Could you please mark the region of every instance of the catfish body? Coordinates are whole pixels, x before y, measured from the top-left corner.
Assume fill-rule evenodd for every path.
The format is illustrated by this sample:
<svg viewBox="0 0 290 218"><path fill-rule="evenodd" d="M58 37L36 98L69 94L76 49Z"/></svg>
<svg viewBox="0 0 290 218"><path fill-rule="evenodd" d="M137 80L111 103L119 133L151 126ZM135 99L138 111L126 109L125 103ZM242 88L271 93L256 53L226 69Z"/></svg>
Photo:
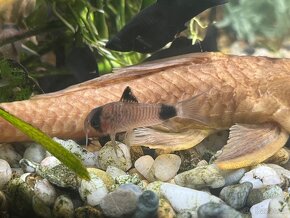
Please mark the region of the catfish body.
<svg viewBox="0 0 290 218"><path fill-rule="evenodd" d="M169 42L171 42L178 33L186 29L185 23L200 13L209 8L226 3L227 3L227 0L158 0L156 3L151 5L143 10L138 14L126 25L107 43L106 47L113 50L122 51L135 51L143 53L150 53L160 49Z"/></svg>

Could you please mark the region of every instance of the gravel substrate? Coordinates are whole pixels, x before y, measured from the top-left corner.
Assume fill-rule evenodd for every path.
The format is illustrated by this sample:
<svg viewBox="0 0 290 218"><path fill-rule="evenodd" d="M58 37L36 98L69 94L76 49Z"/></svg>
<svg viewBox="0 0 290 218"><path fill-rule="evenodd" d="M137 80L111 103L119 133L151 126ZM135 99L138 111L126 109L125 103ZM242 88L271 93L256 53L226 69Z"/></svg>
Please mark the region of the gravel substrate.
<svg viewBox="0 0 290 218"><path fill-rule="evenodd" d="M79 179L76 175L48 153L40 146L34 143L13 146L9 144L0 144L0 217L74 217L78 218L91 217L132 217L136 218L155 217L164 218L177 217L181 218L198 217L252 217L256 218L279 217L290 217L290 203L289 188L290 172L287 167L285 157L270 159L271 163L265 163L249 168L230 171L222 171L213 164L211 158L222 147L222 143L227 137L227 132L213 136L196 147L185 151L180 151L170 154L163 154L157 151L151 151L150 155L146 155L141 147L130 147L119 142L115 149L109 141L104 147L97 146L85 148L70 140L66 141L55 139L65 147L78 155L87 167L91 177L90 181Z"/></svg>

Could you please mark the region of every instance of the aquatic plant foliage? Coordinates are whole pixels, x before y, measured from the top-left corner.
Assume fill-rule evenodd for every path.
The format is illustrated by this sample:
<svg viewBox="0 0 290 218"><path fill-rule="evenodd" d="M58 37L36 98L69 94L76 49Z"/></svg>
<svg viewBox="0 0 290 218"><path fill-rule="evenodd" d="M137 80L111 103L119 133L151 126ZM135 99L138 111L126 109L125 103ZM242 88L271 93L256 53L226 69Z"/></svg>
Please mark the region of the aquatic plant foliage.
<svg viewBox="0 0 290 218"><path fill-rule="evenodd" d="M38 129L32 126L26 122L16 117L10 113L1 108L0 109L0 116L7 121L24 133L28 136L34 141L40 144L48 151L58 159L65 165L72 170L81 178L88 180L90 179L88 172L84 165L82 164L81 160L69 151L60 145L60 144L53 140L47 135Z"/></svg>

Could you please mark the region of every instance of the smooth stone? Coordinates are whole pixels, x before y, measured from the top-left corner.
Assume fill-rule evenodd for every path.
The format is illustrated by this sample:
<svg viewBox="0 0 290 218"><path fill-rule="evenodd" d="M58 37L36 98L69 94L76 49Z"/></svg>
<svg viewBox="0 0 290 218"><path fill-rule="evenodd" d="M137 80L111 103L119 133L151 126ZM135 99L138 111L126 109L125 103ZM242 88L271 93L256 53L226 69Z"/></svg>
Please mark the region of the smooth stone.
<svg viewBox="0 0 290 218"><path fill-rule="evenodd" d="M117 142L116 146L113 145L112 142L108 142L99 150L98 155L98 163L100 168L104 170L106 170L109 165L114 166L124 171L126 171L130 169L132 165L132 164L129 147L123 143Z"/></svg>
<svg viewBox="0 0 290 218"><path fill-rule="evenodd" d="M264 188L257 189L253 189L251 190L247 200L247 205L252 206L263 201L263 200L276 198L279 197L283 196L283 192L281 188L280 187L275 185L276 186L268 186Z"/></svg>
<svg viewBox="0 0 290 218"><path fill-rule="evenodd" d="M177 212L176 218L197 218L198 214L197 216L197 211L185 210L182 211L178 213Z"/></svg>
<svg viewBox="0 0 290 218"><path fill-rule="evenodd" d="M19 162L21 158L22 158L20 154L16 152L12 145L8 144L0 144L0 159L3 159L7 161L11 167L18 168L19 166Z"/></svg>
<svg viewBox="0 0 290 218"><path fill-rule="evenodd" d="M146 190L150 190L154 192L160 197L161 193L160 195L160 188L163 183L164 185L164 182L159 181L156 181L149 183L146 188Z"/></svg>
<svg viewBox="0 0 290 218"><path fill-rule="evenodd" d="M154 162L153 165L150 170L151 170L157 180L164 181L168 181L174 177L177 173L181 164L181 159L178 155L172 154L164 154L157 157Z"/></svg>
<svg viewBox="0 0 290 218"><path fill-rule="evenodd" d="M195 209L195 210L200 206L206 203L211 202L222 202L222 200L208 193L187 188L172 184L166 183L165 183L161 185L160 190L161 196L164 196L170 203L176 212L180 212L183 210L191 210Z"/></svg>
<svg viewBox="0 0 290 218"><path fill-rule="evenodd" d="M253 186L252 183L246 182L245 183L229 186L223 188L220 193L220 198L226 202L227 204L235 209L239 209L243 208L246 204L248 195L252 189Z"/></svg>
<svg viewBox="0 0 290 218"><path fill-rule="evenodd" d="M57 142L62 145L62 146L78 156L82 161L84 165L88 167L93 167L98 165L96 164L98 164L96 155L92 152L88 151L83 147L76 143L75 141L71 140L62 140L55 137L52 139Z"/></svg>
<svg viewBox="0 0 290 218"><path fill-rule="evenodd" d="M163 198L160 198L159 201L159 205L157 213L158 218L175 218L176 216L176 214L174 210L168 201Z"/></svg>
<svg viewBox="0 0 290 218"><path fill-rule="evenodd" d="M62 164L58 164L60 165L57 165L52 168L40 167L36 168L36 173L44 178L45 178L51 183L57 186L65 188L69 188L76 189L79 187L79 183L77 175L71 170L69 168Z"/></svg>
<svg viewBox="0 0 290 218"><path fill-rule="evenodd" d="M37 180L34 186L34 190L35 196L39 199L46 205L51 206L55 201L57 196L55 188L51 185L47 179Z"/></svg>
<svg viewBox="0 0 290 218"><path fill-rule="evenodd" d="M27 183L21 179L20 178L16 178L11 180L10 180L7 186L7 190L6 194L10 197L8 199L10 207L13 208L13 213L16 215L21 215L25 214L27 218L28 217L32 217L34 216L30 215L34 213L32 207L32 199L34 195L33 187L32 187Z"/></svg>
<svg viewBox="0 0 290 218"><path fill-rule="evenodd" d="M20 165L23 171L28 173L32 173L36 172L37 167L38 169L39 164L35 162L31 161L27 159L21 159L19 162Z"/></svg>
<svg viewBox="0 0 290 218"><path fill-rule="evenodd" d="M32 143L25 151L23 155L23 158L34 162L39 163L44 159L46 155L46 151L41 145L34 143Z"/></svg>
<svg viewBox="0 0 290 218"><path fill-rule="evenodd" d="M79 191L80 196L82 200L86 202L86 204L93 206L99 205L102 199L108 194L108 190L104 181L93 173L91 172L89 172L89 174L91 178L89 181L85 180L82 179L80 184Z"/></svg>
<svg viewBox="0 0 290 218"><path fill-rule="evenodd" d="M72 201L69 197L64 195L59 195L61 196L58 196L54 204L53 209L53 214L55 218L62 218L64 217L69 218L73 218L74 216L74 206Z"/></svg>
<svg viewBox="0 0 290 218"><path fill-rule="evenodd" d="M196 168L179 174L174 177L175 184L185 187L196 189L201 189L207 187L213 188L217 188L221 187L225 185L225 180L218 169L213 165L207 165L209 166L204 166L196 167Z"/></svg>
<svg viewBox="0 0 290 218"><path fill-rule="evenodd" d="M225 171L221 170L220 172L223 177L224 177L225 181L225 186L234 185L234 184L238 184L239 182L246 172L246 169L244 168L240 168L242 169L232 170L227 170Z"/></svg>
<svg viewBox="0 0 290 218"><path fill-rule="evenodd" d="M270 163L280 165L286 164L289 160L289 154L287 150L283 148L282 148L272 156L263 162Z"/></svg>
<svg viewBox="0 0 290 218"><path fill-rule="evenodd" d="M270 201L268 211L268 218L290 218L290 201L289 194L286 198L286 199L282 197L273 199Z"/></svg>
<svg viewBox="0 0 290 218"><path fill-rule="evenodd" d="M274 164L267 164L267 166L273 169L281 178L286 177L289 181L290 179L290 171L278 165Z"/></svg>
<svg viewBox="0 0 290 218"><path fill-rule="evenodd" d="M229 206L225 204L217 203L213 202L209 202L199 207L198 210L197 215L198 213L198 218L207 218L211 217L226 218L244 218L245 216L245 215L237 211Z"/></svg>
<svg viewBox="0 0 290 218"><path fill-rule="evenodd" d="M9 181L12 177L12 172L11 168L9 164L6 160L0 159L0 190L4 189L3 188Z"/></svg>
<svg viewBox="0 0 290 218"><path fill-rule="evenodd" d="M127 173L122 170L114 166L108 166L106 170L106 173L110 175L115 181L116 177L123 175L127 175L125 174Z"/></svg>
<svg viewBox="0 0 290 218"><path fill-rule="evenodd" d="M40 166L43 168L50 169L62 163L55 157L53 156L49 156L45 158L40 162Z"/></svg>
<svg viewBox="0 0 290 218"><path fill-rule="evenodd" d="M137 196L133 193L131 191L121 190L117 190L112 192L107 195L101 200L100 205L101 208L104 214L105 215L109 217L116 217L127 216L133 213L135 210L137 206Z"/></svg>
<svg viewBox="0 0 290 218"><path fill-rule="evenodd" d="M141 194L142 196L143 191L140 186L133 184L123 184L119 186L118 189L130 191L133 192L138 198Z"/></svg>
<svg viewBox="0 0 290 218"><path fill-rule="evenodd" d="M207 161L205 160L201 160L198 162L196 167L203 166L208 166L209 165Z"/></svg>
<svg viewBox="0 0 290 218"><path fill-rule="evenodd" d="M272 199L266 199L259 203L254 205L250 208L250 211L252 218L268 218L268 210L269 204L271 200Z"/></svg>
<svg viewBox="0 0 290 218"><path fill-rule="evenodd" d="M111 188L115 183L114 184L114 179L108 174L106 172L96 168L87 168L88 172L92 174L93 174L101 179L105 184L108 190L112 189Z"/></svg>
<svg viewBox="0 0 290 218"><path fill-rule="evenodd" d="M280 185L284 182L283 181L273 168L264 165L259 165L256 167L248 172L241 178L240 183L247 182L251 182L253 185L253 189L262 188L271 185Z"/></svg>
<svg viewBox="0 0 290 218"><path fill-rule="evenodd" d="M151 156L147 155L146 155L139 158L135 161L134 165L138 172L142 175L149 181L151 182L154 181L153 175L151 173L150 175L150 170L152 167L154 163L154 160Z"/></svg>
<svg viewBox="0 0 290 218"><path fill-rule="evenodd" d="M50 207L40 199L36 196L33 196L32 202L32 206L35 213L40 217L47 218L51 218L52 216L52 212Z"/></svg>
<svg viewBox="0 0 290 218"><path fill-rule="evenodd" d="M122 175L115 178L116 185L117 184L121 185L124 184L134 184L138 185L141 181L141 180L138 174L135 174L131 175Z"/></svg>
<svg viewBox="0 0 290 218"><path fill-rule="evenodd" d="M153 192L149 190L145 190L139 198L138 197L137 207L132 217L133 218L142 218L153 217L151 218L157 217L158 208L159 204L159 197Z"/></svg>
<svg viewBox="0 0 290 218"><path fill-rule="evenodd" d="M103 217L103 212L101 210L91 206L87 205L88 206L84 206L77 208L76 207L75 214L75 218L103 218L104 216Z"/></svg>

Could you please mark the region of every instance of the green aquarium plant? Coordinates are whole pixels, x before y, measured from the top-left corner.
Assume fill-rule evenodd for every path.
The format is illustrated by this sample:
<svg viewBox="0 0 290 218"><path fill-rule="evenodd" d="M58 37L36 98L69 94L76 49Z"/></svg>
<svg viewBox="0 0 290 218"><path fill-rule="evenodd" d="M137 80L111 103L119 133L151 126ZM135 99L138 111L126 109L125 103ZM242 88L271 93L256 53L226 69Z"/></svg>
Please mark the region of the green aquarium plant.
<svg viewBox="0 0 290 218"><path fill-rule="evenodd" d="M60 144L53 140L43 132L11 114L4 110L5 109L0 108L0 117L1 117L6 120L25 134L34 141L40 144L48 151L57 158L65 165L72 170L81 178L88 180L90 179L88 172L84 165L82 163L80 159L63 147Z"/></svg>
<svg viewBox="0 0 290 218"><path fill-rule="evenodd" d="M36 81L31 77L29 75L26 69L20 64L12 60L0 59L0 102L8 102L27 99L31 96L34 91L39 91L40 89Z"/></svg>

